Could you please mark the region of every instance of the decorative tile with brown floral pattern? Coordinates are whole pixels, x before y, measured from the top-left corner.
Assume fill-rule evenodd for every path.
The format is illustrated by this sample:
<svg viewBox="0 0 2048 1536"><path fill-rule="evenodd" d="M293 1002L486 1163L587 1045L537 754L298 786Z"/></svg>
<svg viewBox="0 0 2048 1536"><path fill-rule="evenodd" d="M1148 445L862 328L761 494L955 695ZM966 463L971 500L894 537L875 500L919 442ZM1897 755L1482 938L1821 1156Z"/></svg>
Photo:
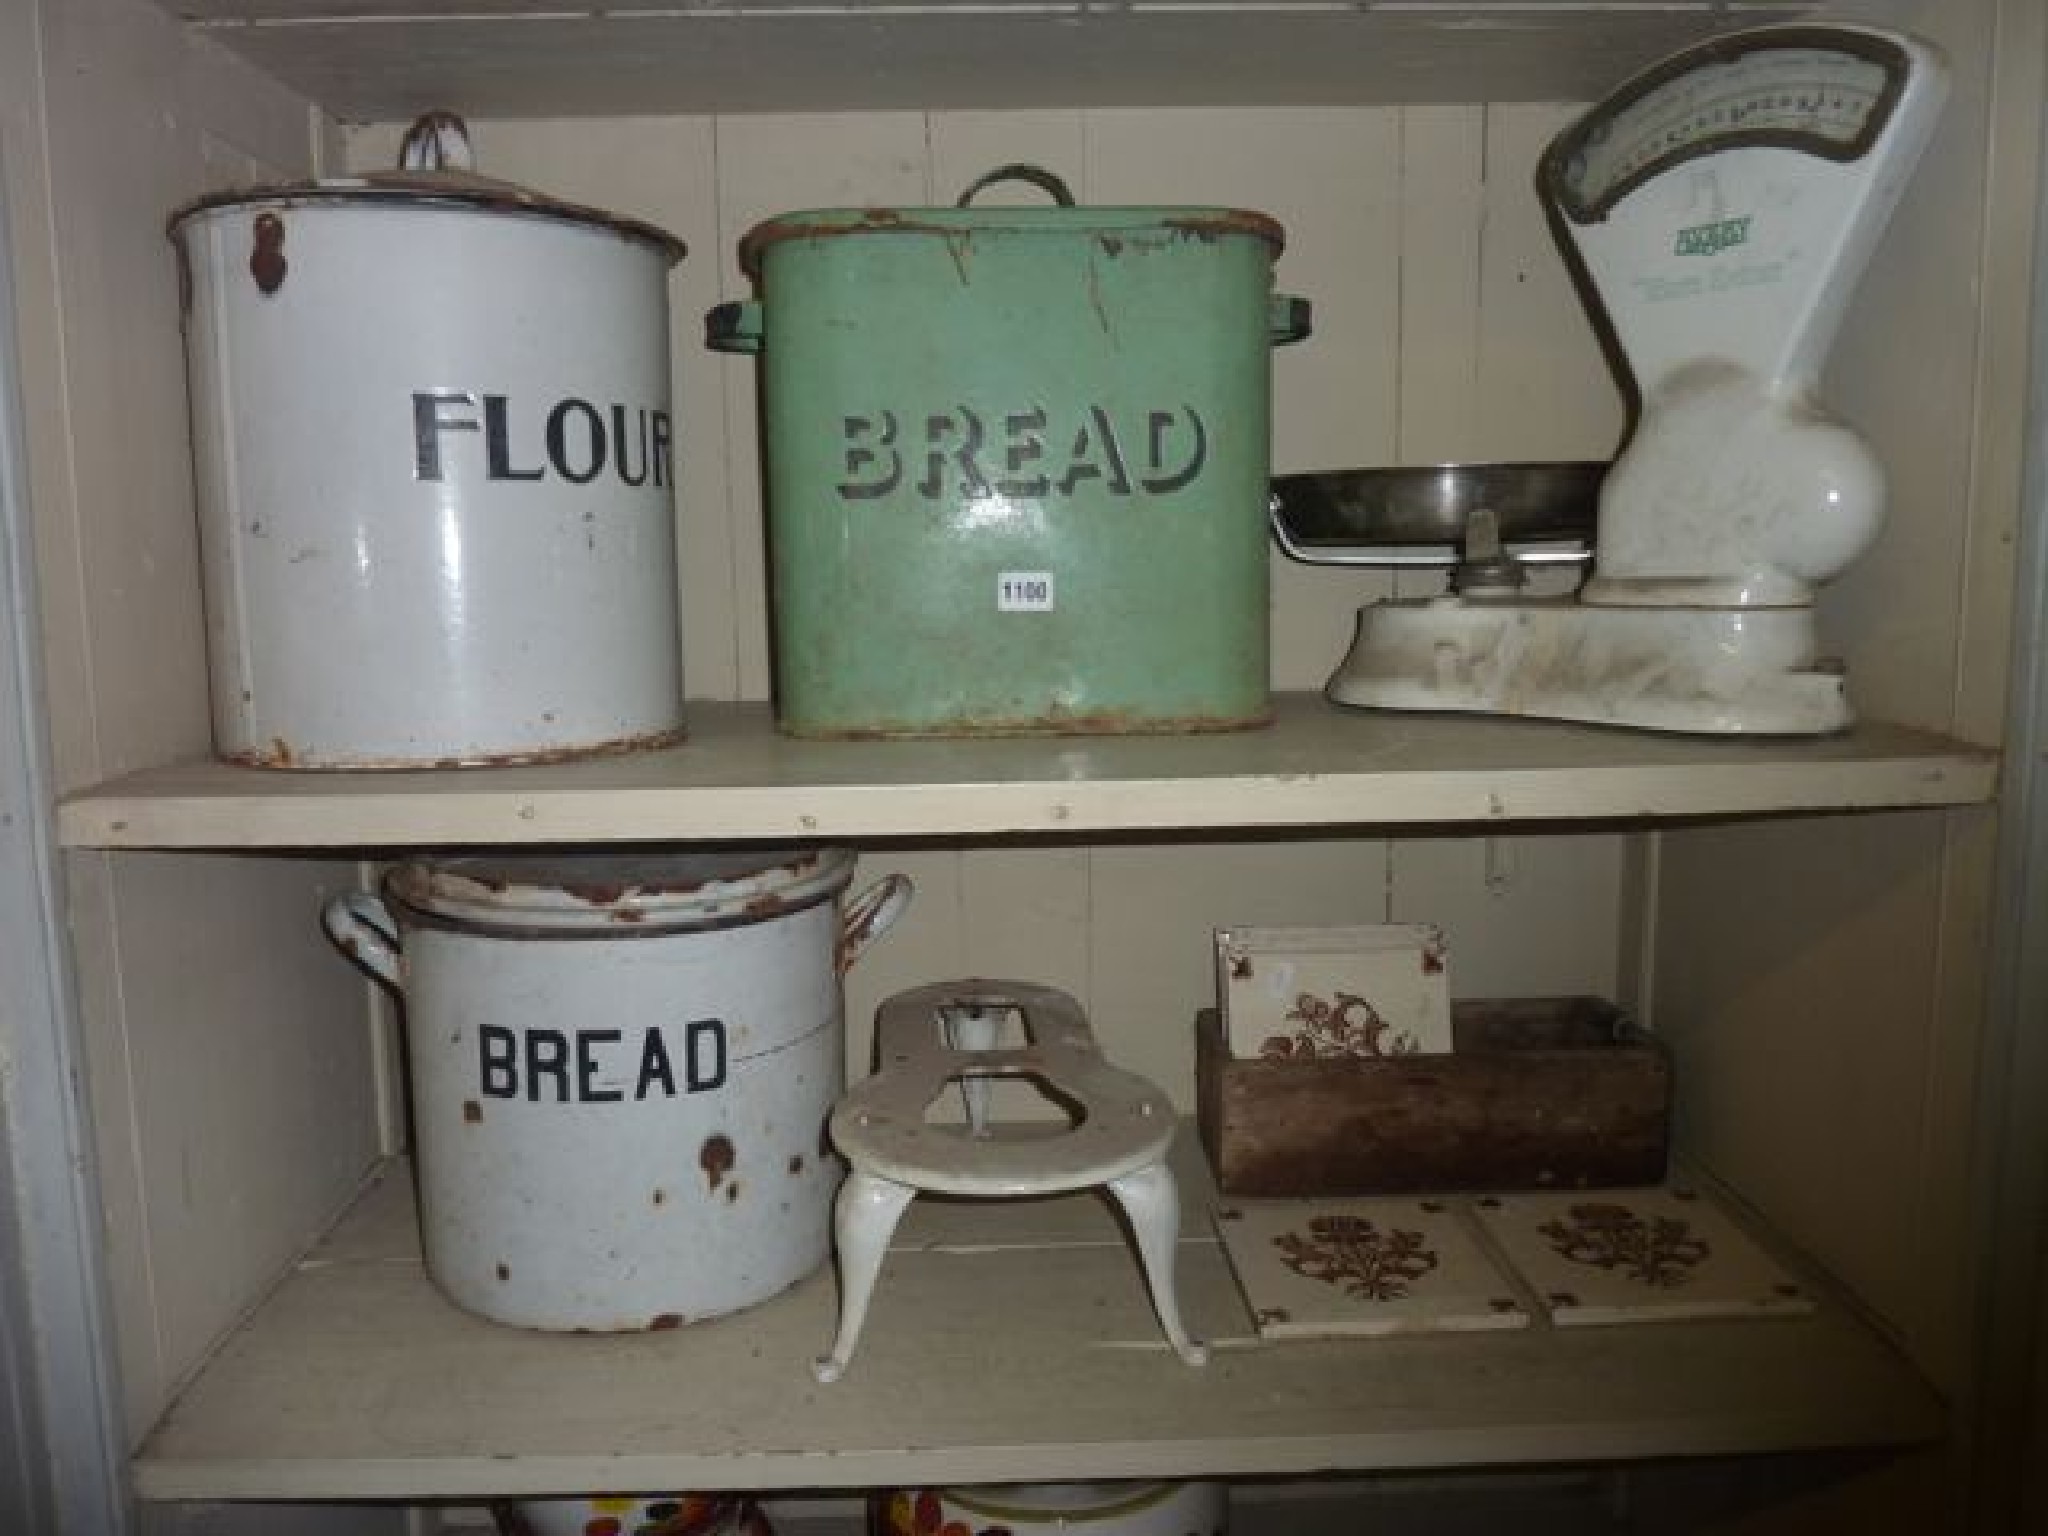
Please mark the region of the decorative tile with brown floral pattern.
<svg viewBox="0 0 2048 1536"><path fill-rule="evenodd" d="M1474 1201L1475 1212L1504 1255L1559 1326L1650 1321L1687 1317L1763 1315L1811 1311L1813 1303L1792 1277L1711 1198L1686 1187L1491 1196Z"/></svg>
<svg viewBox="0 0 2048 1536"><path fill-rule="evenodd" d="M1215 933L1219 1006L1233 1056L1278 1058L1381 1057L1446 1053L1452 1049L1447 952L1442 932L1429 924L1384 924L1335 927L1225 929Z"/></svg>
<svg viewBox="0 0 2048 1536"><path fill-rule="evenodd" d="M1217 1209L1217 1227L1261 1335L1272 1338L1512 1328L1526 1326L1529 1318L1510 1284L1475 1239L1467 1221L1450 1201L1377 1198L1373 1200L1247 1200L1230 1202Z"/></svg>

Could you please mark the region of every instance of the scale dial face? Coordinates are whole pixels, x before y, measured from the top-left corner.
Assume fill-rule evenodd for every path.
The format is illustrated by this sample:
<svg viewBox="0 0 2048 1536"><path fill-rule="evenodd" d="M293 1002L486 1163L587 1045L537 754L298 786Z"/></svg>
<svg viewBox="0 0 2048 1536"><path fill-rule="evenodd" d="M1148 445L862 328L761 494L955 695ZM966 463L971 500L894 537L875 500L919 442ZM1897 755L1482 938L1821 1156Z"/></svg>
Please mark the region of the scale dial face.
<svg viewBox="0 0 2048 1536"><path fill-rule="evenodd" d="M1540 175L1545 192L1573 221L1598 222L1626 193L1681 163L1730 149L1762 145L1794 149L1836 161L1853 161L1867 154L1889 121L1904 86L1909 60L1902 49L1885 37L1860 32L1814 28L1785 28L1707 43L1677 55L1628 83L1557 139L1544 157Z"/></svg>

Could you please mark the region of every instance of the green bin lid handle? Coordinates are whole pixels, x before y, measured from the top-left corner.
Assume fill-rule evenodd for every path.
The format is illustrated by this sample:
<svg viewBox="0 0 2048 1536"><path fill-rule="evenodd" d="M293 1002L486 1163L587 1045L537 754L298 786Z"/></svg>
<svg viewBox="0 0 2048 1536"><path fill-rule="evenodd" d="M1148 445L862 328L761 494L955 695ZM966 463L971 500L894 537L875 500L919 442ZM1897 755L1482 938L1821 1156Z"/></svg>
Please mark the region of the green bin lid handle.
<svg viewBox="0 0 2048 1536"><path fill-rule="evenodd" d="M970 205L975 196L992 185L1006 181L1022 181L1045 191L1062 207L1075 207L1075 200L1065 181L1054 173L1039 166L1021 163L1014 163L996 167L973 181L958 198L956 206L964 208Z"/></svg>

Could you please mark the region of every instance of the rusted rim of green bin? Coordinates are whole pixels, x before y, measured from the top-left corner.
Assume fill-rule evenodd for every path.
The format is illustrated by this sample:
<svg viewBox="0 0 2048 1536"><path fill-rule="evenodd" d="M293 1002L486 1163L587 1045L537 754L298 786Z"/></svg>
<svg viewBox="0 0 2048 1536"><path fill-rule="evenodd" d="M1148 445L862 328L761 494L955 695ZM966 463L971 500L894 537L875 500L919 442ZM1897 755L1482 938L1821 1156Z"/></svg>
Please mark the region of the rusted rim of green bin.
<svg viewBox="0 0 2048 1536"><path fill-rule="evenodd" d="M1217 207L1104 206L1100 207L1026 206L1000 207L833 208L791 212L764 221L745 233L739 244L739 262L747 275L758 279L765 251L779 243L859 236L933 236L952 239L984 233L1011 233L1108 239L1169 234L1199 240L1245 235L1267 242L1276 258L1285 247L1285 231L1277 220L1256 211Z"/></svg>

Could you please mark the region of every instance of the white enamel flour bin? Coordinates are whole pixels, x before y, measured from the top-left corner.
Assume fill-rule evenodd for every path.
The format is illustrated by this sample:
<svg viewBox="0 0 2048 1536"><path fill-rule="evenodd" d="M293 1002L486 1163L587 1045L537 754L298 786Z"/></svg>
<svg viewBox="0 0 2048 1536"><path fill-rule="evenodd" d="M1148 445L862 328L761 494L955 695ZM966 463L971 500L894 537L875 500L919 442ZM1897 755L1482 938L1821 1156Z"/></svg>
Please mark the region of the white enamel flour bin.
<svg viewBox="0 0 2048 1536"><path fill-rule="evenodd" d="M232 760L272 767L379 768L543 760L674 741L682 730L667 277L684 248L662 231L461 171L429 168L208 196L172 217L182 276L216 751Z"/></svg>
<svg viewBox="0 0 2048 1536"><path fill-rule="evenodd" d="M456 1304L498 1321L541 1329L607 1331L668 1328L739 1309L783 1290L825 1262L840 1168L825 1139L826 1117L844 1087L842 973L908 903L908 880L889 875L840 908L855 862L849 850L777 850L677 856L481 857L402 863L385 877L382 898L359 893L328 904L324 925L349 955L405 998L422 1237L428 1273Z"/></svg>

